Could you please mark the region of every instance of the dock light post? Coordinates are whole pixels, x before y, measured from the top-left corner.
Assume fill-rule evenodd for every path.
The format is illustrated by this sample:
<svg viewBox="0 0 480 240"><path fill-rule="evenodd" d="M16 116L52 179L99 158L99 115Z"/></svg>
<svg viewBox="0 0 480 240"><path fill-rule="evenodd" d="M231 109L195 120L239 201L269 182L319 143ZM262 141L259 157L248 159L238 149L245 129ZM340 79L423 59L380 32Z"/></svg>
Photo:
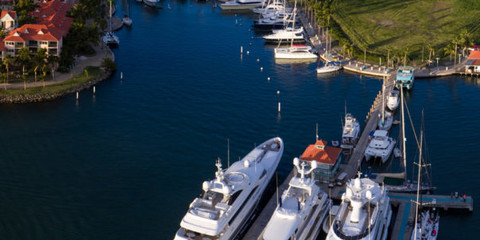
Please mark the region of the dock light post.
<svg viewBox="0 0 480 240"><path fill-rule="evenodd" d="M438 66L439 58L438 57L436 58L437 64L437 69L438 71Z"/></svg>

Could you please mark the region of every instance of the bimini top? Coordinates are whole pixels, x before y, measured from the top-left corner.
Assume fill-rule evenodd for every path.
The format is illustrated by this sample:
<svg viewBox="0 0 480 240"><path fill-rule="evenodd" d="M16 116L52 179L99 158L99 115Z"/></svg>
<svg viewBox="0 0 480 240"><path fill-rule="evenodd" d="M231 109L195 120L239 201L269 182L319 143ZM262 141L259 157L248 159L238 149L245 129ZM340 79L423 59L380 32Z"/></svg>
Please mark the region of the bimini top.
<svg viewBox="0 0 480 240"><path fill-rule="evenodd" d="M402 66L401 68L400 66L397 72L397 80L402 81L409 81L413 80L414 76L414 68L410 66Z"/></svg>
<svg viewBox="0 0 480 240"><path fill-rule="evenodd" d="M325 146L327 145L327 141L320 140L316 140L318 141L314 144L309 145L299 159L303 160L310 161L316 160L318 163L323 164L334 165L337 160L339 157L341 150L341 148L334 147L330 146Z"/></svg>

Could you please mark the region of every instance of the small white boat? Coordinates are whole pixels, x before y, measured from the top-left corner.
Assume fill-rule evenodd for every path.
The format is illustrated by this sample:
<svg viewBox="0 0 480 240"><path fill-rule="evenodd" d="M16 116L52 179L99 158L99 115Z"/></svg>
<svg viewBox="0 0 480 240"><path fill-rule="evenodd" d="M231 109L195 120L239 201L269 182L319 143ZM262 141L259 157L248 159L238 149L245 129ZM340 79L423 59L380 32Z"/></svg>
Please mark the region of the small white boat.
<svg viewBox="0 0 480 240"><path fill-rule="evenodd" d="M388 160L392 153L396 142L395 140L388 136L388 132L385 130L376 130L374 133L373 138L370 142L365 151L365 155L366 161L369 161L371 157L376 158L381 158L382 162L383 163L384 163Z"/></svg>
<svg viewBox="0 0 480 240"><path fill-rule="evenodd" d="M320 190L313 177L311 178L306 177L317 168L317 162L312 160L310 170L305 169L307 162L300 163L300 159L294 158L294 165L297 169L301 177L295 176L290 180L288 189L284 191L278 205L264 230L260 239L267 240L309 239L316 239L319 232L318 230L330 207L331 201L326 193Z"/></svg>
<svg viewBox="0 0 480 240"><path fill-rule="evenodd" d="M427 209L422 211L419 217L418 221L417 226L412 232L411 240L436 240L438 235L439 227L439 222L440 216L439 218L438 210L434 207L431 213L429 209Z"/></svg>
<svg viewBox="0 0 480 240"><path fill-rule="evenodd" d="M143 0L143 1L145 4L146 5L153 8L162 8L160 1L161 0Z"/></svg>
<svg viewBox="0 0 480 240"><path fill-rule="evenodd" d="M284 145L281 138L277 137L268 140L256 147L241 160L235 162L225 170L222 169L222 165L220 161L216 162L217 170L214 180L204 182L202 186L204 192L201 196L197 198L191 203L187 212L180 224L180 229L176 232L175 240L202 239L234 239L239 232L242 231L248 221L253 214L267 186L275 172L283 153Z"/></svg>
<svg viewBox="0 0 480 240"><path fill-rule="evenodd" d="M357 119L353 117L349 112L345 116L345 123L343 127L342 138L342 142L340 146L341 148L346 149L350 149L354 148L357 143L359 137L360 129L360 124Z"/></svg>
<svg viewBox="0 0 480 240"><path fill-rule="evenodd" d="M387 107L392 111L396 110L398 107L400 103L399 91L395 90L392 90L387 98Z"/></svg>
<svg viewBox="0 0 480 240"><path fill-rule="evenodd" d="M124 15L124 18L123 16L122 21L124 25L130 27L132 24L132 20L128 15Z"/></svg>
<svg viewBox="0 0 480 240"><path fill-rule="evenodd" d="M105 34L102 38L103 42L108 45L119 45L119 39L115 34L114 32L105 32Z"/></svg>
<svg viewBox="0 0 480 240"><path fill-rule="evenodd" d="M346 191L342 196L342 202L334 221L330 229L326 238L328 240L338 240L349 239L368 240L372 239L379 240L386 240L388 233L388 228L391 220L392 212L389 199L386 190L370 179L366 178L356 178L347 182Z"/></svg>
<svg viewBox="0 0 480 240"><path fill-rule="evenodd" d="M393 122L393 116L392 112L386 111L382 112L383 116L381 116L379 121L378 124L378 128L381 130L385 130L389 131L392 126Z"/></svg>
<svg viewBox="0 0 480 240"><path fill-rule="evenodd" d="M342 69L342 66L334 64L334 63L328 62L330 63L326 63L324 66L320 67L317 68L316 71L318 74L326 73L330 73L338 71Z"/></svg>
<svg viewBox="0 0 480 240"><path fill-rule="evenodd" d="M223 10L241 10L250 9L262 6L264 4L264 0L233 0L220 4L220 8Z"/></svg>

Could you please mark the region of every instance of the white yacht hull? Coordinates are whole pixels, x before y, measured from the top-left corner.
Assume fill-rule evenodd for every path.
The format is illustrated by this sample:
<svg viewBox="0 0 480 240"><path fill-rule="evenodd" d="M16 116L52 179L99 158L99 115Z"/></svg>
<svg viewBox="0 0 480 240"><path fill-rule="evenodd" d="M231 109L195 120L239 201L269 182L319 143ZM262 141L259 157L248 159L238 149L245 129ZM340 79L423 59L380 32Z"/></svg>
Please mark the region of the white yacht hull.
<svg viewBox="0 0 480 240"><path fill-rule="evenodd" d="M303 48L305 47L299 48L295 47L292 47L288 48L275 48L274 52L274 57L277 59L317 59L318 57L317 55L312 53L310 48Z"/></svg>
<svg viewBox="0 0 480 240"><path fill-rule="evenodd" d="M251 9L262 6L262 3L247 3L243 4L235 2L227 2L219 5L222 10L246 10Z"/></svg>
<svg viewBox="0 0 480 240"><path fill-rule="evenodd" d="M340 66L322 66L324 67L320 67L316 69L316 72L319 74L325 73L329 73L336 72L342 69L342 67Z"/></svg>

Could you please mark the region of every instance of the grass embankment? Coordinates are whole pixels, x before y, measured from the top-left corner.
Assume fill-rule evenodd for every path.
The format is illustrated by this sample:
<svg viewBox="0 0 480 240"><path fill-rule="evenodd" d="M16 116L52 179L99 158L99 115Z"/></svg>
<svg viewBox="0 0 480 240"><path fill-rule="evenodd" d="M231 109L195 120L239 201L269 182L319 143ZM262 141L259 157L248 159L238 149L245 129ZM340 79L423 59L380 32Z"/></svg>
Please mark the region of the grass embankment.
<svg viewBox="0 0 480 240"><path fill-rule="evenodd" d="M480 33L480 22L478 18L480 14L480 0L445 0L441 1L429 0L350 0L337 0L332 3L332 16L357 49L356 54L363 56L363 49L367 49L368 55L387 56L387 51L391 50L390 57L395 56L402 57L406 51L408 58L418 60L422 59L422 47L424 51L423 58L428 58L430 48L436 52L436 57L445 57L442 48L451 43L465 28L475 39L479 39Z"/></svg>
<svg viewBox="0 0 480 240"><path fill-rule="evenodd" d="M94 67L90 66L86 67L83 73L78 75L72 75L71 79L58 83L49 85L37 87L30 87L25 90L23 88L15 89L0 89L0 99L8 98L15 96L36 96L40 97L43 96L62 95L68 93L73 90L89 85L93 80L97 79L102 76L103 70L99 67Z"/></svg>

